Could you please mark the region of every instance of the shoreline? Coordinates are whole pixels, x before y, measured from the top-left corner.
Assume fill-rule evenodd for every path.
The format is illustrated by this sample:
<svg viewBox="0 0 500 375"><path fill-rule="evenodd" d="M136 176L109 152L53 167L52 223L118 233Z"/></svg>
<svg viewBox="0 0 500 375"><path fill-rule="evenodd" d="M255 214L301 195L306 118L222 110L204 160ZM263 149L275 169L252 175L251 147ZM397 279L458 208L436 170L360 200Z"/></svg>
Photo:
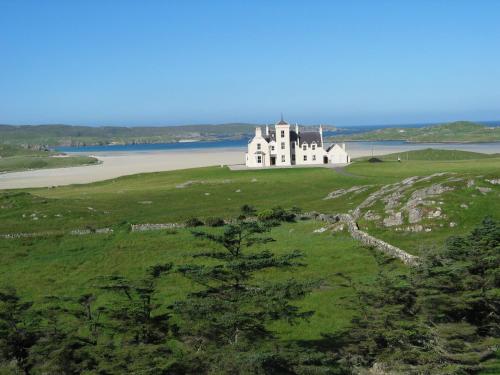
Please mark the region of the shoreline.
<svg viewBox="0 0 500 375"><path fill-rule="evenodd" d="M134 174L158 172L223 165L244 165L246 147L226 147L224 148L202 148L167 150L110 151L92 152L75 152L70 154L90 155L98 159L100 163L93 165L32 170L0 174L0 190L8 189L39 188L96 182ZM364 141L347 143L347 150L352 159L359 157L383 155L421 149L430 148L431 144L425 143L371 144L374 142ZM500 143L480 143L472 144L440 144L439 149L454 149L492 154L500 153Z"/></svg>

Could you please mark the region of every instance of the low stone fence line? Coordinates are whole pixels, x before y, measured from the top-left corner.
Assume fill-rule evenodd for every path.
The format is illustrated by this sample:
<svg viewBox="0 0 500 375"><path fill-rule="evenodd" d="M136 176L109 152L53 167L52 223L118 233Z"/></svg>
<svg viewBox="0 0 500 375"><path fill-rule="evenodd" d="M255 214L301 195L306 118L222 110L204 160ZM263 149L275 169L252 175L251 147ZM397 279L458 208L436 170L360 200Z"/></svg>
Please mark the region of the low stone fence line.
<svg viewBox="0 0 500 375"><path fill-rule="evenodd" d="M403 250L384 241L374 237L359 229L357 224L353 217L349 214L337 214L331 215L312 213L305 213L302 217L315 219L321 221L333 224L337 222L345 223L350 234L353 238L359 241L366 246L370 246L392 257L400 259L405 265L414 266L418 264L419 258L406 252Z"/></svg>
<svg viewBox="0 0 500 375"><path fill-rule="evenodd" d="M64 233L57 231L46 231L48 232L28 233L16 233L0 234L0 238L5 239L11 239L28 238L59 235Z"/></svg>
<svg viewBox="0 0 500 375"><path fill-rule="evenodd" d="M131 227L131 231L134 232L141 232L145 231L162 230L175 229L184 228L185 226L184 224L176 223L161 223L153 224L147 223L145 224L132 224Z"/></svg>
<svg viewBox="0 0 500 375"><path fill-rule="evenodd" d="M100 228L96 229L78 229L72 230L68 232L60 231L50 231L27 233L16 233L0 234L0 239L11 239L30 238L41 237L62 235L66 234L73 235L78 235L101 234L108 234L113 232L113 229L109 228Z"/></svg>

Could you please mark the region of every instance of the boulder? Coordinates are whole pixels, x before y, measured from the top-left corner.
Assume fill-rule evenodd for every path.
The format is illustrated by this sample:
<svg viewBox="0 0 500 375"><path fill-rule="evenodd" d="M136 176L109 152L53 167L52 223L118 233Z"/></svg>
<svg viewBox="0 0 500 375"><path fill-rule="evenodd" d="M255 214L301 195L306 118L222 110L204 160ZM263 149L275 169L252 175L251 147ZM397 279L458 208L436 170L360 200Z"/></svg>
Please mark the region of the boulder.
<svg viewBox="0 0 500 375"><path fill-rule="evenodd" d="M401 212L392 212L394 213L390 213L390 214L388 217L384 218L383 222L384 226L388 227L393 226L402 225L403 223L403 217Z"/></svg>

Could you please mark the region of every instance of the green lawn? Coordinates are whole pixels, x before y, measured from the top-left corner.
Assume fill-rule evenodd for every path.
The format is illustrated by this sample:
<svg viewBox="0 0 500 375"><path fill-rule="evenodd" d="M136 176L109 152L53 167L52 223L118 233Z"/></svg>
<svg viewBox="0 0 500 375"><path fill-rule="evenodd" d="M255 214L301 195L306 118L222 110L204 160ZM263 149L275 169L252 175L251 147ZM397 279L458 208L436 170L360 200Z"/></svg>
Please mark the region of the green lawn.
<svg viewBox="0 0 500 375"><path fill-rule="evenodd" d="M191 255L210 245L205 241L194 239L188 229L172 233L164 232L132 233L120 232L109 235L48 237L36 239L2 240L0 246L2 261L0 265L0 285L14 285L23 297L40 301L42 297L50 295L67 296L76 296L95 291L96 278L103 275L120 274L132 279L141 277L148 267L158 263L171 262L177 265L192 262ZM352 294L352 290L340 286L341 279L335 274L342 272L350 276L357 282L369 282L376 271L376 264L368 249L361 246L346 234L312 233L322 225L311 221L285 224L273 230L271 236L277 240L265 247L279 254L287 251L300 250L304 252L307 266L293 271L267 272L258 276L263 279L274 280L291 278L323 280L323 284L301 303L304 309L317 311L309 322L303 322L292 327L285 325L274 327L282 333L284 339L319 339L322 332L330 332L346 328L352 315L351 302L348 297ZM166 298L172 301L183 297L193 286L180 276L171 276L162 287ZM103 301L108 297L101 294Z"/></svg>

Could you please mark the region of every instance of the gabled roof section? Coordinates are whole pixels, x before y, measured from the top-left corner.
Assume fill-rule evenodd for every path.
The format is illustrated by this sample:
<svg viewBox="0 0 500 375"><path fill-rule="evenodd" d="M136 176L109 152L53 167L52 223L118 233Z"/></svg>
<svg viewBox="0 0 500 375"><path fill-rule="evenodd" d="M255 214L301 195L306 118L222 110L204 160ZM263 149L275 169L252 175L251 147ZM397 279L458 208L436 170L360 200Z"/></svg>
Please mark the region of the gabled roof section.
<svg viewBox="0 0 500 375"><path fill-rule="evenodd" d="M310 131L308 132L300 132L299 135L299 145L301 146L305 143L309 144L315 143L319 146L321 147L323 146L321 140L321 135L319 132L315 131Z"/></svg>

